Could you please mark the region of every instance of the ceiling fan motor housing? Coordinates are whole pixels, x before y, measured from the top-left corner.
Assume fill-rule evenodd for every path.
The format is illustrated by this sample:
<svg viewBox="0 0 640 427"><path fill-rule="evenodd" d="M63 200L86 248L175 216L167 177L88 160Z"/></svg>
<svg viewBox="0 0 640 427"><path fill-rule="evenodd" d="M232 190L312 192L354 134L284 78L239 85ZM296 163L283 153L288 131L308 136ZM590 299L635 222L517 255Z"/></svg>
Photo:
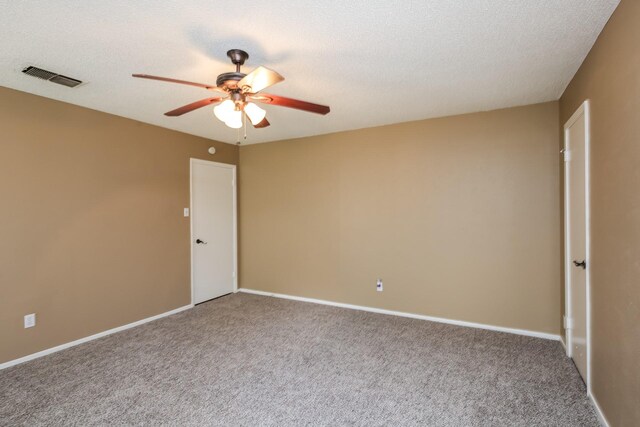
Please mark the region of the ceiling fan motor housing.
<svg viewBox="0 0 640 427"><path fill-rule="evenodd" d="M225 87L231 89L237 88L237 83L247 75L245 73L237 72L229 72L218 75L216 81L216 85L220 87Z"/></svg>

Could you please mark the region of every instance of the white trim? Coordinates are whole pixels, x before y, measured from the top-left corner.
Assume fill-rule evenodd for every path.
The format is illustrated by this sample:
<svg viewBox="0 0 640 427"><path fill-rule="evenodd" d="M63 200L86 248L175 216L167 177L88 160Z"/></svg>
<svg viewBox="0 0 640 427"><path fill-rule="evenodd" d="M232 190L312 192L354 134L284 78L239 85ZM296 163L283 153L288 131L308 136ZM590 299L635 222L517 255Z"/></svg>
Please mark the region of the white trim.
<svg viewBox="0 0 640 427"><path fill-rule="evenodd" d="M589 100L585 100L567 121L564 126L564 130L567 130L579 119L581 115L585 114L585 116L587 115L590 101Z"/></svg>
<svg viewBox="0 0 640 427"><path fill-rule="evenodd" d="M559 340L566 353L567 349L567 347L565 341L565 340L561 334L559 337Z"/></svg>
<svg viewBox="0 0 640 427"><path fill-rule="evenodd" d="M81 344L109 335L129 329L155 320L175 314L193 307L194 305L190 304L170 311L153 316L105 331L51 348L0 364L0 370L48 355Z"/></svg>
<svg viewBox="0 0 640 427"><path fill-rule="evenodd" d="M584 148L585 156L585 237L586 285L587 359L587 371L586 386L588 395L592 397L591 382L592 373L591 364L591 247L590 229L591 215L590 211L591 201L590 195L591 191L590 174L590 143L591 135L590 100L585 100L564 125L564 152L571 152L567 144L569 129L583 114L585 123L585 144ZM565 255L565 316L571 317L572 313L571 306L571 292L570 288L571 270L569 224L570 218L569 205L569 168L565 160L564 165L564 203ZM565 329L566 344L565 349L568 357L572 357L572 341L569 329Z"/></svg>
<svg viewBox="0 0 640 427"><path fill-rule="evenodd" d="M604 427L609 427L609 424L605 416L593 394L590 394L589 397L594 407L597 416L601 426Z"/></svg>
<svg viewBox="0 0 640 427"><path fill-rule="evenodd" d="M194 240L193 231L193 164L197 163L216 166L228 169L232 169L233 173L233 258L234 267L233 290L234 293L238 292L238 264L237 219L237 166L230 164L211 161L194 158L190 158L189 188L190 194L190 258L191 304L194 305L194 289L193 266L194 262L193 257L193 244Z"/></svg>
<svg viewBox="0 0 640 427"><path fill-rule="evenodd" d="M442 318L410 313L384 309L342 303L311 298L287 295L244 288L240 288L239 292L285 299L318 304L363 311L409 318L474 328L489 330L527 336L546 339L560 341L559 335L527 330L496 326L465 321Z"/></svg>
<svg viewBox="0 0 640 427"><path fill-rule="evenodd" d="M571 344L572 346L571 335L567 326L567 319L570 314L570 305L569 303L571 295L569 283L570 283L570 265L567 263L570 258L570 252L569 229L568 225L569 221L569 191L568 187L569 177L569 170L567 167L567 156L569 155L567 145L567 135L568 129L564 129L563 159L564 181L563 185L564 191L564 202L563 206L564 212L564 268L565 272L564 285L565 304L563 316L563 323L565 338L565 350L567 357L571 357Z"/></svg>
<svg viewBox="0 0 640 427"><path fill-rule="evenodd" d="M591 125L590 100L587 100L583 103L585 111L585 207L585 245L586 271L587 305L586 309L587 323L587 368L588 372L587 391L588 395L592 397L592 390L591 386L592 380L592 375L591 334L591 296L592 292L591 287L591 197L590 163Z"/></svg>

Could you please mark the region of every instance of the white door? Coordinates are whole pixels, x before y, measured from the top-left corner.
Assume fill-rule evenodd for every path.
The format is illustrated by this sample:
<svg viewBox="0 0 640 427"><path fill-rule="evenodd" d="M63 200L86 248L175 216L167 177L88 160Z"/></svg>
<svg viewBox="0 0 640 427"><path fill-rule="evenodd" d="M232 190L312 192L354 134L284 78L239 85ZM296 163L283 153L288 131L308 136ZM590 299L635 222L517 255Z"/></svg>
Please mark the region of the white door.
<svg viewBox="0 0 640 427"><path fill-rule="evenodd" d="M588 344L589 304L588 271L589 264L588 255L588 115L589 111L588 103L584 103L580 108L565 125L565 191L566 261L565 265L566 271L567 323L566 321L568 354L572 358L586 384L588 384L589 360Z"/></svg>
<svg viewBox="0 0 640 427"><path fill-rule="evenodd" d="M191 174L192 244L192 303L197 304L235 291L236 245L235 166L193 159L191 159Z"/></svg>

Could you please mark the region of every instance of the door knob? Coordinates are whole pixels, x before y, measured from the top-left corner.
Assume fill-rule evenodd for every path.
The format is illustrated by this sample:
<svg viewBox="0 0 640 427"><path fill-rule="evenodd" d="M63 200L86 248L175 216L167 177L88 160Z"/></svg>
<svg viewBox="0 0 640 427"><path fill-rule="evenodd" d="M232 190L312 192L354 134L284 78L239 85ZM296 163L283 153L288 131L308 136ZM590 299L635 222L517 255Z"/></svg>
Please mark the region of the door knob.
<svg viewBox="0 0 640 427"><path fill-rule="evenodd" d="M579 262L575 260L573 260L573 264L577 267L581 267L582 269L586 269L586 260Z"/></svg>
<svg viewBox="0 0 640 427"><path fill-rule="evenodd" d="M207 243L200 239L197 239L196 242L198 244L204 244L206 245Z"/></svg>

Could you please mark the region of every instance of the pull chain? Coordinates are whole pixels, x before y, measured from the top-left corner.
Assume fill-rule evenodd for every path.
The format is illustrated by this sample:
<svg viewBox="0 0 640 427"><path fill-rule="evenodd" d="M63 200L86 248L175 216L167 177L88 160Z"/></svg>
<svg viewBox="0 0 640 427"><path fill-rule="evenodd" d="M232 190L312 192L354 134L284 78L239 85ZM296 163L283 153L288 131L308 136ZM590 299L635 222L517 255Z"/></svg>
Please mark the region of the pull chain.
<svg viewBox="0 0 640 427"><path fill-rule="evenodd" d="M247 118L246 114L243 113L244 129L244 140L248 139L247 138L247 126L246 122Z"/></svg>

